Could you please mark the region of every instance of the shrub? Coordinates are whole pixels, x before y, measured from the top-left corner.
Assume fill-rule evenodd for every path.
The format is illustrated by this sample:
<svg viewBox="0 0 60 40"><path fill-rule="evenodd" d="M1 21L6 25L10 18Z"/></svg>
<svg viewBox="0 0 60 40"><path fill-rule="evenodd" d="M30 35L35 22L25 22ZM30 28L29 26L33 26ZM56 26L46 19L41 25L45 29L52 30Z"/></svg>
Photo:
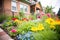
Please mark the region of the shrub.
<svg viewBox="0 0 60 40"><path fill-rule="evenodd" d="M6 21L6 15L5 14L1 14L0 17L0 23L2 23L5 19Z"/></svg>
<svg viewBox="0 0 60 40"><path fill-rule="evenodd" d="M60 25L56 25L56 31L58 35L58 39L60 40Z"/></svg>
<svg viewBox="0 0 60 40"><path fill-rule="evenodd" d="M24 18L24 12L19 12L20 19Z"/></svg>

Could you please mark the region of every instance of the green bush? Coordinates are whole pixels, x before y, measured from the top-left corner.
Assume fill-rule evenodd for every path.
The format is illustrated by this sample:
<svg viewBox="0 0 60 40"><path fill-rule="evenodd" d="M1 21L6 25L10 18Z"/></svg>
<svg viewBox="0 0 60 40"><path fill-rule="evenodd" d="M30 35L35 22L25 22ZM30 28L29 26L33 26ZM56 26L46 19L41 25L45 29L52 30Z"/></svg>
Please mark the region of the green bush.
<svg viewBox="0 0 60 40"><path fill-rule="evenodd" d="M59 33L60 35L60 25L56 25L56 29L57 33Z"/></svg>
<svg viewBox="0 0 60 40"><path fill-rule="evenodd" d="M5 14L1 14L0 17L0 23L2 23L5 19L6 21L6 15Z"/></svg>
<svg viewBox="0 0 60 40"><path fill-rule="evenodd" d="M43 30L45 31L36 32L32 33L32 34L35 39L36 40L58 40L58 38L56 32L55 32L51 30Z"/></svg>
<svg viewBox="0 0 60 40"><path fill-rule="evenodd" d="M19 12L20 20L23 18L24 18L24 12Z"/></svg>
<svg viewBox="0 0 60 40"><path fill-rule="evenodd" d="M58 35L58 39L60 40L60 25L56 25L56 31Z"/></svg>

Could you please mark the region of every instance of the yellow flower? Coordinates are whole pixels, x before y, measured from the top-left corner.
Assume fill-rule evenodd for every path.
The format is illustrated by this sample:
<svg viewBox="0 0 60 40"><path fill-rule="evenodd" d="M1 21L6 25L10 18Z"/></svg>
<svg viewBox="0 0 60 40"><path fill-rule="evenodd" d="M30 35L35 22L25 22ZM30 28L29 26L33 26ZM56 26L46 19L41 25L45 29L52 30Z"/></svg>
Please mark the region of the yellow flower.
<svg viewBox="0 0 60 40"><path fill-rule="evenodd" d="M19 21L19 24L23 23L23 21Z"/></svg>
<svg viewBox="0 0 60 40"><path fill-rule="evenodd" d="M40 26L39 28L38 26L38 30L44 30L44 27Z"/></svg>
<svg viewBox="0 0 60 40"><path fill-rule="evenodd" d="M20 24L24 21L17 20L13 21L19 24Z"/></svg>
<svg viewBox="0 0 60 40"><path fill-rule="evenodd" d="M7 24L11 24L11 22L7 22Z"/></svg>
<svg viewBox="0 0 60 40"><path fill-rule="evenodd" d="M55 29L55 26L53 25L50 26L51 29Z"/></svg>
<svg viewBox="0 0 60 40"><path fill-rule="evenodd" d="M31 30L32 31L36 32L37 31L37 27L32 27Z"/></svg>
<svg viewBox="0 0 60 40"><path fill-rule="evenodd" d="M44 21L48 23L48 24L55 25L56 24L54 20L51 18L49 18Z"/></svg>
<svg viewBox="0 0 60 40"><path fill-rule="evenodd" d="M38 30L44 30L43 24L39 24L38 26Z"/></svg>
<svg viewBox="0 0 60 40"><path fill-rule="evenodd" d="M21 20L16 19L18 20L13 21L15 22L19 22Z"/></svg>

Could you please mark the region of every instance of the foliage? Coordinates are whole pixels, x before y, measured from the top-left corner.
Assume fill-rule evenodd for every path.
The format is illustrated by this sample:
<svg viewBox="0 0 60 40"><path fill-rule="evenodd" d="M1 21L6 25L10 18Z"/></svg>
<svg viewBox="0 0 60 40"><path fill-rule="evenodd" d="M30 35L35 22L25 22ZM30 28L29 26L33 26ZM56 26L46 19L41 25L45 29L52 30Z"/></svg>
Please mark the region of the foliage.
<svg viewBox="0 0 60 40"><path fill-rule="evenodd" d="M2 23L5 19L6 21L6 15L5 14L1 14L0 17L0 23Z"/></svg>
<svg viewBox="0 0 60 40"><path fill-rule="evenodd" d="M35 12L32 16L32 14L28 17L31 18L34 20L38 19L37 18Z"/></svg>
<svg viewBox="0 0 60 40"><path fill-rule="evenodd" d="M51 13L52 14L53 13L52 9L53 9L52 5L51 7L47 6L45 9L45 13Z"/></svg>
<svg viewBox="0 0 60 40"><path fill-rule="evenodd" d="M32 34L35 39L36 40L58 40L57 36L55 32L50 30L46 31L48 30L46 30L42 31L33 33Z"/></svg>
<svg viewBox="0 0 60 40"><path fill-rule="evenodd" d="M56 25L56 31L58 35L58 39L60 40L60 25Z"/></svg>
<svg viewBox="0 0 60 40"><path fill-rule="evenodd" d="M59 33L60 35L60 25L56 25L56 29L57 33Z"/></svg>
<svg viewBox="0 0 60 40"><path fill-rule="evenodd" d="M57 32L60 32L59 30L60 30L60 29L58 29L54 26L58 24L60 25L60 22L55 21L54 19L51 18L49 18L45 14L40 21L32 21L32 20L26 21L24 20L23 21L18 19L14 18L11 20L5 22L3 25L3 27L5 27L5 29L7 29L10 35L10 36L14 36L17 37L17 40L20 40L21 39L21 40L58 40L58 36L59 34ZM33 39L31 39L31 36ZM16 25L16 27L14 25ZM56 31L58 31L56 32ZM30 33L32 33L30 34ZM8 29L7 28L8 28Z"/></svg>
<svg viewBox="0 0 60 40"><path fill-rule="evenodd" d="M19 14L20 18L18 19L20 19L24 18L24 12L20 11L22 12L19 12Z"/></svg>

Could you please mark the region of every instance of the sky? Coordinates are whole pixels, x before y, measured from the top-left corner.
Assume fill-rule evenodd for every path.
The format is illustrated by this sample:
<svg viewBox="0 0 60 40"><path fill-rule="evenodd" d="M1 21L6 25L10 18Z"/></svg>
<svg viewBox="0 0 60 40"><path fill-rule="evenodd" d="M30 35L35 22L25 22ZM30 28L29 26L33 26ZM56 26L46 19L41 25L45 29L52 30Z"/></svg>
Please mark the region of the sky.
<svg viewBox="0 0 60 40"><path fill-rule="evenodd" d="M52 10L57 13L58 13L58 11L60 7L60 0L39 0L41 3L42 7L46 7L47 5L49 6L56 7Z"/></svg>

